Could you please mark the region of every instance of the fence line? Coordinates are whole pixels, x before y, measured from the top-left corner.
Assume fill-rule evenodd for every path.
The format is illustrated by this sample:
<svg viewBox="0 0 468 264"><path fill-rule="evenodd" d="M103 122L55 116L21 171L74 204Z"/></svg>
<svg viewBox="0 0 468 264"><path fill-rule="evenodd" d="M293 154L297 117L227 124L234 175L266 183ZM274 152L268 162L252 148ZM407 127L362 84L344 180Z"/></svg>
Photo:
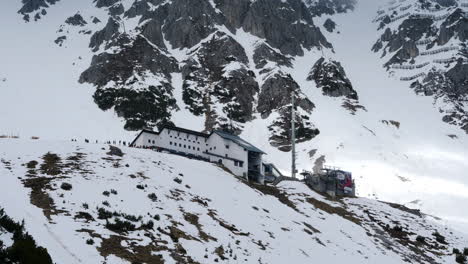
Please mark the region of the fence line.
<svg viewBox="0 0 468 264"><path fill-rule="evenodd" d="M454 50L459 50L459 47L453 46L449 47L445 47L438 49L430 51L425 51L420 53L421 56L437 54L439 53L446 52Z"/></svg>
<svg viewBox="0 0 468 264"><path fill-rule="evenodd" d="M397 5L389 8L387 9L390 11L392 11L396 9L402 5L400 4Z"/></svg>
<svg viewBox="0 0 468 264"><path fill-rule="evenodd" d="M430 62L427 62L423 63L415 65L392 65L391 68L394 69L401 69L408 70L419 69L424 67L430 64Z"/></svg>
<svg viewBox="0 0 468 264"><path fill-rule="evenodd" d="M407 17L411 15L410 13L405 13L405 14L395 17L391 19L391 22L394 22L403 18Z"/></svg>
<svg viewBox="0 0 468 264"><path fill-rule="evenodd" d="M434 40L430 39L423 39L416 41L415 44L418 45L426 45L432 42Z"/></svg>
<svg viewBox="0 0 468 264"><path fill-rule="evenodd" d="M403 81L410 81L418 78L427 74L423 73L420 73L409 77L401 77L400 80Z"/></svg>
<svg viewBox="0 0 468 264"><path fill-rule="evenodd" d="M405 11L411 8L412 6L412 4L409 4L409 5L401 7L400 10L401 11Z"/></svg>

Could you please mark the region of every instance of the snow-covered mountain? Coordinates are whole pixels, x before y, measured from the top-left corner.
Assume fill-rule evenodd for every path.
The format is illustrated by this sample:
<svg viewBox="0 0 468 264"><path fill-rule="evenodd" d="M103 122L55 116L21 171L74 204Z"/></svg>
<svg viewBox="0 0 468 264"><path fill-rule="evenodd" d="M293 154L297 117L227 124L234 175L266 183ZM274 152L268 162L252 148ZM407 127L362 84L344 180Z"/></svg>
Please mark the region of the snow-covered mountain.
<svg viewBox="0 0 468 264"><path fill-rule="evenodd" d="M289 124L291 93L297 96L298 157L300 169L310 170L326 163L352 171L357 181L358 195L400 203L440 217L449 225L468 231L468 212L453 205L467 204L468 138L466 131L467 72L466 67L467 3L462 1L438 0L388 2L371 0L234 0L93 0L74 1L40 0L19 0L0 2L0 16L9 26L0 27L2 39L0 53L0 134L51 139L131 140L137 130L143 127L155 128L169 122L195 130L228 129L242 136L268 153L267 158L287 173L290 166Z"/></svg>
<svg viewBox="0 0 468 264"><path fill-rule="evenodd" d="M25 220L25 229L36 241L38 246L46 248L55 263L286 263L337 262L360 263L452 263L455 259L452 248L462 249L468 245L468 236L446 227L436 218L402 206L364 198L348 198L340 200L331 200L310 190L303 182L283 182L277 187L246 183L214 164L147 150L123 147L110 149L107 145L57 141L9 139L0 141L0 173L2 181L0 185L0 203L10 217L17 221ZM14 243L11 235L3 229L0 220L0 237L7 247Z"/></svg>

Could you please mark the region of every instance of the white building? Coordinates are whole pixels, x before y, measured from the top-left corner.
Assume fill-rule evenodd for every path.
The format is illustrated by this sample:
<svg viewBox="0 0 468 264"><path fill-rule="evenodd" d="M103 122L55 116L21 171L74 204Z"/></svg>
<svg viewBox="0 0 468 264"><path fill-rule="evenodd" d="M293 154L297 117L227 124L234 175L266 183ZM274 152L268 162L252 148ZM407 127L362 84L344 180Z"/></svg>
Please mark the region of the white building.
<svg viewBox="0 0 468 264"><path fill-rule="evenodd" d="M214 131L208 134L177 127L168 126L164 126L158 133L150 130L142 130L129 146L136 147L154 148L160 151L167 151L172 153L201 159L222 164L234 174L238 176L247 178L261 182L264 180L265 169L262 160L262 155L265 153L248 142L235 135L220 131Z"/></svg>

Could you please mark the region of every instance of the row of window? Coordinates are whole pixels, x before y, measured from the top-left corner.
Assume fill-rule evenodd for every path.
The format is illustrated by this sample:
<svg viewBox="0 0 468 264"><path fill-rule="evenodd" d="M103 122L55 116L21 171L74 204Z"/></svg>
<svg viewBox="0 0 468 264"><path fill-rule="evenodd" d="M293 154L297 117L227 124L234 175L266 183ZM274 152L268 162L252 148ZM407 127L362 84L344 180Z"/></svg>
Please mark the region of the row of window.
<svg viewBox="0 0 468 264"><path fill-rule="evenodd" d="M201 144L200 143L200 142L193 140L193 141L189 139L187 140L186 138L184 139L180 137L174 137L174 139L177 139L187 141L191 143ZM170 136L170 138L173 138L173 136Z"/></svg>
<svg viewBox="0 0 468 264"><path fill-rule="evenodd" d="M234 161L234 166L243 167L243 163L245 162L239 161Z"/></svg>
<svg viewBox="0 0 468 264"><path fill-rule="evenodd" d="M188 146L184 144L183 146L181 143L177 144L176 142L172 142L171 140L170 144L171 146L187 148L190 149L200 151L200 148L198 147L196 147L188 145Z"/></svg>

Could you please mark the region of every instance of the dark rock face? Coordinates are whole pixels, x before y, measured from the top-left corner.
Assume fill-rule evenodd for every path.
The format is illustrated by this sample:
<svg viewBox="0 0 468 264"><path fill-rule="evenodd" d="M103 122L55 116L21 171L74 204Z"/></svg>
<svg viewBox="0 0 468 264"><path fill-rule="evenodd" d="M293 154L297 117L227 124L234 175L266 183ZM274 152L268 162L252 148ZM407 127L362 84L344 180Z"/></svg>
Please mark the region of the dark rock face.
<svg viewBox="0 0 468 264"><path fill-rule="evenodd" d="M92 35L89 47L95 52L99 50L100 46L105 42L106 42L110 41L119 36L119 31L120 25L115 19L110 17L105 27L101 30L96 32Z"/></svg>
<svg viewBox="0 0 468 264"><path fill-rule="evenodd" d="M322 89L323 94L328 96L337 97L343 96L352 99L357 100L358 98L357 92L353 89L352 85L340 63L335 61L326 61L323 57L317 61L313 67L307 79L310 81L314 80L318 88Z"/></svg>
<svg viewBox="0 0 468 264"><path fill-rule="evenodd" d="M261 69L265 67L268 62L268 61L276 63L276 65L283 66L292 67L292 65L291 58L277 52L266 44L262 43L255 48L253 58L254 61L257 69Z"/></svg>
<svg viewBox="0 0 468 264"><path fill-rule="evenodd" d="M416 45L415 42L421 39L436 35L437 30L433 25L433 20L428 18L410 18L403 21L403 22L394 33L388 27L373 47L373 51L377 52L383 48L384 55L388 52L396 52L392 58L384 65L387 67L393 64L399 64L410 61L413 58L419 56L419 50ZM388 43L384 47L384 42Z"/></svg>
<svg viewBox="0 0 468 264"><path fill-rule="evenodd" d="M22 0L23 7L22 5L21 9L17 12L23 15L23 19L28 23L30 19L30 15L33 15L35 19L36 21L40 19L42 15L43 16L47 14L46 10L49 6L53 5L59 1L60 0ZM36 13L35 12L40 10L42 11Z"/></svg>
<svg viewBox="0 0 468 264"><path fill-rule="evenodd" d="M175 0L172 8L168 8L163 30L168 40L174 48L185 48L192 47L215 31L215 24L222 24L221 17L210 4L209 1L199 0Z"/></svg>
<svg viewBox="0 0 468 264"><path fill-rule="evenodd" d="M188 105L191 112L196 115L210 115L211 122L205 126L207 130L217 127L231 126L231 120L240 123L244 123L252 119L254 97L258 92L258 85L255 80L253 72L249 71L247 67L248 59L242 46L232 38L223 33L218 33L213 35L212 39L202 44L199 48L192 52L192 59L188 60L182 70L184 82L183 89L183 96L184 102ZM222 104L222 109L213 109L212 105L216 102Z"/></svg>
<svg viewBox="0 0 468 264"><path fill-rule="evenodd" d="M66 36L60 36L53 42L55 43L61 47L62 46L64 42L67 38Z"/></svg>
<svg viewBox="0 0 468 264"><path fill-rule="evenodd" d="M452 109L448 111L441 109L444 114L443 121L451 124L460 126L468 134L468 113L466 110L468 99L468 64L464 63L460 59L458 63L447 71L435 70L431 70L420 84L419 80L415 82L410 86L415 90L416 93L427 96L433 96L436 98L444 98L445 101L453 105Z"/></svg>
<svg viewBox="0 0 468 264"><path fill-rule="evenodd" d="M297 107L295 125L296 123L296 137L298 143L310 140L320 133L310 121L309 116L315 107L313 103L304 95L301 92L299 86L290 75L286 75L280 72L267 79L261 88L258 101L257 111L265 118L269 117L274 112L280 114L268 127L270 134L270 144L282 151L291 151L291 109L292 99L291 97L294 91L296 109Z"/></svg>
<svg viewBox="0 0 468 264"><path fill-rule="evenodd" d="M356 0L305 0L305 2L308 6L311 13L315 16L320 16L325 14L330 15L337 13L344 13L349 11L353 11L356 4Z"/></svg>
<svg viewBox="0 0 468 264"><path fill-rule="evenodd" d="M102 110L107 110L113 107L117 114L126 120L125 128L129 130L136 130L146 127L151 128L159 124L169 122L171 111L177 107L173 98L170 73L178 71L177 61L167 56L149 43L143 37L137 36L134 40L122 35L118 41L121 50L116 53L103 53L93 57L91 67L84 72L79 79L81 83L87 82L95 85L97 89L94 95L94 100ZM159 77L159 85L148 85L146 79L150 80Z"/></svg>
<svg viewBox="0 0 468 264"><path fill-rule="evenodd" d="M291 0L284 2L277 0L259 0L252 3L250 8L246 15L242 25L244 30L251 33L256 36L266 39L269 44L274 47L279 49L282 53L292 55L303 55L303 51L302 47L309 49L313 47L324 47L331 48L331 44L327 41L318 28L309 26L313 24L312 17L301 0ZM307 23L300 23L304 21Z"/></svg>
<svg viewBox="0 0 468 264"><path fill-rule="evenodd" d="M96 0L92 1L96 4L96 7L101 8L106 7L110 7L121 1L119 0Z"/></svg>
<svg viewBox="0 0 468 264"><path fill-rule="evenodd" d="M263 117L267 117L275 110L283 108L283 107L291 104L291 98L293 90L296 98L296 104L305 111L310 113L313 109L315 107L313 103L300 92L299 86L290 75L286 75L278 73L267 79L261 88L261 91L259 95L257 110L261 113Z"/></svg>
<svg viewBox="0 0 468 264"><path fill-rule="evenodd" d="M73 16L70 17L65 20L65 23L74 26L85 26L87 23L79 13L78 13Z"/></svg>
<svg viewBox="0 0 468 264"><path fill-rule="evenodd" d="M286 152L291 151L291 126L292 128L291 119L291 105L280 108L278 112L280 115L268 128L270 132L270 144L275 147L282 151ZM311 123L307 114L296 114L295 124L296 132L296 143L299 143L311 140L315 137L320 134L320 131L314 127L315 126Z"/></svg>
<svg viewBox="0 0 468 264"><path fill-rule="evenodd" d="M440 32L437 41L437 45L444 45L450 41L453 37L457 36L460 40L460 41L464 42L468 41L468 18L464 16L464 12L460 9L458 9L450 15L442 24L440 28Z"/></svg>

